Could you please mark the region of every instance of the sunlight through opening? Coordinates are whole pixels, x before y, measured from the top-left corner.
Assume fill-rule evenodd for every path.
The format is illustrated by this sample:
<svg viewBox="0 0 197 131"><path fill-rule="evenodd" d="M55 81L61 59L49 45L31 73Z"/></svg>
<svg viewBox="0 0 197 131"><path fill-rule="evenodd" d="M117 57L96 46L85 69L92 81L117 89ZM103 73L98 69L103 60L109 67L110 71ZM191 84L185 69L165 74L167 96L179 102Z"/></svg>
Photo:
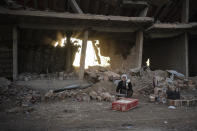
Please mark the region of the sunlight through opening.
<svg viewBox="0 0 197 131"><path fill-rule="evenodd" d="M98 47L99 43L99 40L96 40L94 44L95 44L96 49L98 52L98 53L96 56L96 52L94 48L93 43L92 41L88 41L87 44L86 54L85 63L85 69L86 69L90 66L101 66L106 67L110 66L110 57L106 57L101 55L100 48ZM80 65L80 61L82 45L82 40L74 38L71 38L71 43L72 43L77 46L79 46L78 50L75 55L75 58L73 64L74 67L79 67ZM61 46L59 47L64 47L66 43L66 38L63 38L61 41L61 43L56 42L54 46L54 47ZM99 63L99 61L97 57L99 57L100 61Z"/></svg>

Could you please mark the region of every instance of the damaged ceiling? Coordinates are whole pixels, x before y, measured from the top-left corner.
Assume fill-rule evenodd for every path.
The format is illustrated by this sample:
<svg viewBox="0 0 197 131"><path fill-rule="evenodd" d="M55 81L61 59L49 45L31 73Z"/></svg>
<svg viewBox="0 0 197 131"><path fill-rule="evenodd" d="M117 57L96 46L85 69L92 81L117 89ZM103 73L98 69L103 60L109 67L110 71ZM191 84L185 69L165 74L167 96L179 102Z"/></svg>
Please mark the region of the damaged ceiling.
<svg viewBox="0 0 197 131"><path fill-rule="evenodd" d="M77 3L83 12L87 14L91 14L108 15L122 16L137 17L144 8L148 6L149 7L147 16L150 17L154 17L155 21L166 22L180 22L181 18L181 16L182 4L183 0L142 0L140 1L132 0L83 0L76 0ZM70 6L68 6L71 0L27 0L14 0L16 4L12 4L11 8L23 8L28 9L45 10L52 11L65 12L69 12L74 13L74 12ZM193 8L195 4L191 4L192 8L191 9L193 13L190 16L192 19L196 13L196 8ZM20 3L20 7L15 5ZM195 0L191 0L192 2L196 3Z"/></svg>

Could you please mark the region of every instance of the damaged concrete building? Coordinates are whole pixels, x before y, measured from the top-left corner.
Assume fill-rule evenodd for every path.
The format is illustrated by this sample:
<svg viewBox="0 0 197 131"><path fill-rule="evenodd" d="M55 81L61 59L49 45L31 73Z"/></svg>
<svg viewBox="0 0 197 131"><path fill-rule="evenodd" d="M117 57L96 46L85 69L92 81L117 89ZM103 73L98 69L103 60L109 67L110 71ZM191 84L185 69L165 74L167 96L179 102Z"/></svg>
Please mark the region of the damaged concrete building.
<svg viewBox="0 0 197 131"><path fill-rule="evenodd" d="M120 0L97 0L93 1L87 0L43 0L39 1L35 0L16 0L11 1L3 0L1 3L0 16L1 14L1 36L0 34L1 45L0 76L16 79L18 74L23 72L42 73L64 71L68 71L72 69L77 47L71 44L70 38L73 37L83 40L80 65L80 78L83 78L85 63L87 40L99 40L100 54L110 58L110 65L112 69L121 69L125 70L142 66L146 64L147 59L150 59L151 65L151 69L172 69L182 73L188 76L197 76L196 50L197 48L196 43L197 13L195 0L146 0L142 1ZM64 47L55 47L53 46L57 40L60 44L63 37L68 38Z"/></svg>
<svg viewBox="0 0 197 131"><path fill-rule="evenodd" d="M137 130L152 131L169 130L174 131L197 130L197 63L196 59L197 55L197 0L0 0L0 130L12 130L17 131L36 130L53 130L57 131L62 130L74 131L95 130L101 131L116 130Z"/></svg>

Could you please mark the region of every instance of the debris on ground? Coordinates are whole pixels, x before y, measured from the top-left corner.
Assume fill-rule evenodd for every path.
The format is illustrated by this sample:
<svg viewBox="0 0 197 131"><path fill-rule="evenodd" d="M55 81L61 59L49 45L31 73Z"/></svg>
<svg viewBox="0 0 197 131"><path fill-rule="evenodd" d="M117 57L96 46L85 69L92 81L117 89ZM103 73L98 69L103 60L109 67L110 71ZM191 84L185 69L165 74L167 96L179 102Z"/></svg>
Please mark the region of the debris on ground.
<svg viewBox="0 0 197 131"><path fill-rule="evenodd" d="M115 94L116 86L111 82L107 81L103 81L95 84L90 87L83 89L77 88L79 89L71 90L66 90L59 92L55 92L51 90L46 93L45 96L45 100L63 99L68 98L73 98L79 101L88 101L92 100L105 101L114 101L115 99Z"/></svg>
<svg viewBox="0 0 197 131"><path fill-rule="evenodd" d="M17 112L22 110L18 108L22 108L23 112L31 112L33 109L32 105L36 103L41 101L41 96L40 92L30 89L26 87L15 85L10 82L10 81L5 78L1 78L0 95L0 102L2 106L5 106L9 108L12 107L6 112ZM2 81L3 79L3 83Z"/></svg>
<svg viewBox="0 0 197 131"><path fill-rule="evenodd" d="M195 94L191 95L193 93L186 93L190 91L197 92L195 91L197 87L196 81L194 78L190 78L186 79L184 75L176 71L172 70L165 70L167 71L158 70L152 71L148 68L144 69L136 69L130 70L131 80L134 87L137 91L145 96L149 96L150 101L153 102L157 102L162 103L164 104L168 102L167 99L169 99L176 100L174 103L176 103L172 105L178 106L181 105L186 105L190 106L197 105L197 103L195 104L197 97ZM193 104L180 104L186 100L191 102L187 102ZM169 98L169 93L174 96L173 97ZM176 99L180 99L180 101L179 101Z"/></svg>
<svg viewBox="0 0 197 131"><path fill-rule="evenodd" d="M21 85L20 86L13 83L5 78L0 78L0 103L5 105L10 102L15 103L11 106L7 112L18 112L19 109L13 107L21 108L20 111L25 112L30 112L34 110L32 105L42 100L46 101L55 100L61 100L69 98L76 101L88 101L92 100L103 101L108 101L112 102L116 100L116 91L117 83L121 80L120 77L123 74L118 74L109 69L102 67L98 66L94 66L88 68L85 72L85 80L93 83L89 84L77 84L63 87L58 89L56 88L47 92L46 91L42 97L40 92L26 87ZM173 70L169 70L165 71L159 70L152 71L149 67L139 68L131 69L127 74L128 78L130 79L133 86L134 92L139 93L150 99L150 102L167 103L171 106L180 106L184 105L191 106L197 105L197 97L195 92L197 92L197 78L194 77L186 79L182 74L177 72ZM53 79L64 80L76 77L76 73L73 72L69 73L61 72L52 74L52 73L37 75L39 74L21 73L17 79L27 81L38 79L43 80L47 79L48 80ZM167 91L177 91L181 92L180 99L176 99L168 100Z"/></svg>

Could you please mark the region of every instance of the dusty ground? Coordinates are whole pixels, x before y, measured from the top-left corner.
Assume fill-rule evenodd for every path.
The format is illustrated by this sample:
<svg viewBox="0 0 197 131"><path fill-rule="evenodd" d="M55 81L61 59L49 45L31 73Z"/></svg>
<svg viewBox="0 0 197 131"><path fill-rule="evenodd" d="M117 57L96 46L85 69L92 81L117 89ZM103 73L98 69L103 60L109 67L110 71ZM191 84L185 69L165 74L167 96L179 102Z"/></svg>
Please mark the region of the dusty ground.
<svg viewBox="0 0 197 131"><path fill-rule="evenodd" d="M4 109L0 111L0 130L3 131L53 131L73 131L77 130L84 131L90 131L94 130L98 131L121 130L119 131L126 130L155 131L167 131L165 130L174 131L193 131L197 130L197 107L191 107L189 108L185 107L174 109L168 109L168 105L161 105L150 103L142 96L133 96L140 99L139 100L140 103L138 107L134 109L127 112L122 112L114 111L110 110L111 104L110 102L99 102L95 101L87 102L77 102L72 99L68 99L60 101L43 102L33 105L35 110L30 113L6 113Z"/></svg>

